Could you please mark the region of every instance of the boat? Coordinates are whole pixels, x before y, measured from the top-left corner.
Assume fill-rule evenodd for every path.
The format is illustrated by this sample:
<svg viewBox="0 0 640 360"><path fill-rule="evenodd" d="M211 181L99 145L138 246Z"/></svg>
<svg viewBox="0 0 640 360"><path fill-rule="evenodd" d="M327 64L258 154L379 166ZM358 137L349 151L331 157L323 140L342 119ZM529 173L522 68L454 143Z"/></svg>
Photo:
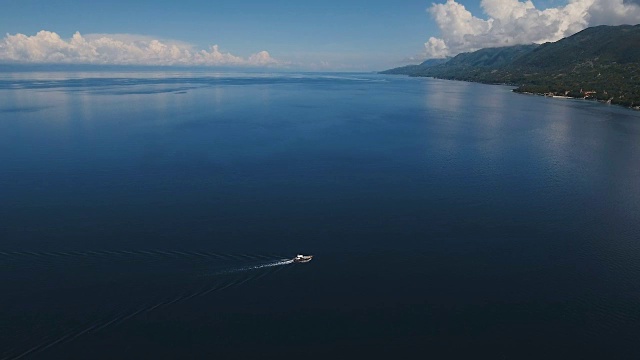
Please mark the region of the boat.
<svg viewBox="0 0 640 360"><path fill-rule="evenodd" d="M308 262L312 260L313 256L309 255L302 255L298 254L297 256L293 258L293 262L296 263L304 263Z"/></svg>

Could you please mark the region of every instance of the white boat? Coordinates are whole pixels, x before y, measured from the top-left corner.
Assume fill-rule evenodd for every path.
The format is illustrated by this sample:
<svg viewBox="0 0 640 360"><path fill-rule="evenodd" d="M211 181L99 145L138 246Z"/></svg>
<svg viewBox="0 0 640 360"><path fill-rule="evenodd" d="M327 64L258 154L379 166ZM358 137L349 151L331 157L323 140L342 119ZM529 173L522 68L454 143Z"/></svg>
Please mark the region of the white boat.
<svg viewBox="0 0 640 360"><path fill-rule="evenodd" d="M293 260L295 263L304 263L308 262L312 260L313 256L309 255L299 255L301 254L297 255L296 256Z"/></svg>

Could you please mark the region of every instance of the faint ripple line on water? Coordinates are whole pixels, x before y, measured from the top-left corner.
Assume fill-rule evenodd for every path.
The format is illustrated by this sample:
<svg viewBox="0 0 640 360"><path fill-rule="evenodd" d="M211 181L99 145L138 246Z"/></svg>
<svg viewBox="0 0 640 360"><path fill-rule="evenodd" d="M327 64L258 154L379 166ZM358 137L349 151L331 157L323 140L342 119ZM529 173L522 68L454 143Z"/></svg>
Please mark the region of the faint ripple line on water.
<svg viewBox="0 0 640 360"><path fill-rule="evenodd" d="M230 259L230 257L225 255L225 254L208 251L203 251L201 252L210 256L210 257L214 257L219 259L226 260Z"/></svg>
<svg viewBox="0 0 640 360"><path fill-rule="evenodd" d="M237 256L238 255L230 254L221 254L231 259L238 260L243 260L242 258Z"/></svg>
<svg viewBox="0 0 640 360"><path fill-rule="evenodd" d="M149 251L141 250L142 253L147 254L153 257L163 256L161 254L154 252Z"/></svg>
<svg viewBox="0 0 640 360"><path fill-rule="evenodd" d="M175 250L169 250L170 252L185 256L193 256L187 253Z"/></svg>
<svg viewBox="0 0 640 360"><path fill-rule="evenodd" d="M37 345L30 348L14 357L8 357L1 360L7 359L16 360L25 357L25 356L43 351L63 341L69 337L69 336L73 335L76 329L74 329L67 332L61 336L50 342L47 343L48 339L42 342Z"/></svg>
<svg viewBox="0 0 640 360"><path fill-rule="evenodd" d="M175 257L175 254L172 254L168 252L166 252L162 250L153 250L157 253L161 254L165 256Z"/></svg>
<svg viewBox="0 0 640 360"><path fill-rule="evenodd" d="M0 257L6 259L2 261L13 263L19 266L25 266L24 261L30 261L28 268L43 268L61 264L74 265L82 264L86 265L94 263L94 259L99 259L102 261L114 260L119 261L128 261L127 258L132 257L143 257L152 261L157 261L167 257L177 259L182 257L208 259L211 258L218 258L223 260L250 261L273 260L280 257L272 254L267 255L243 254L229 254L199 251L160 250L156 249L150 250L104 250L70 251L46 251L42 252L26 251L0 251Z"/></svg>
<svg viewBox="0 0 640 360"><path fill-rule="evenodd" d="M250 260L257 260L257 258L248 254L239 254L237 255L245 258L246 258Z"/></svg>
<svg viewBox="0 0 640 360"><path fill-rule="evenodd" d="M125 317L129 311L123 311L115 317L103 323L91 331L91 333L96 333L103 329L107 328L107 327L121 319Z"/></svg>
<svg viewBox="0 0 640 360"><path fill-rule="evenodd" d="M262 259L268 260L272 260L276 258L282 258L282 256L269 256L259 255L255 255L258 257Z"/></svg>
<svg viewBox="0 0 640 360"><path fill-rule="evenodd" d="M190 251L189 253L196 256L204 258L210 258L208 257L207 256L196 251Z"/></svg>
<svg viewBox="0 0 640 360"><path fill-rule="evenodd" d="M52 341L49 341L51 337L49 336L45 337L45 340L14 357L8 356L0 360L8 359L15 360L31 354L39 353L55 345L68 342L78 337L82 334L86 333L88 328L90 330L97 326L102 322L98 321L93 323L89 328L86 327L86 324L73 327L71 330L64 331L62 335L56 338ZM8 353L14 353L18 351L18 348L14 348ZM121 318L119 314L117 318ZM73 336L70 339L69 336ZM125 314L126 312L120 313Z"/></svg>

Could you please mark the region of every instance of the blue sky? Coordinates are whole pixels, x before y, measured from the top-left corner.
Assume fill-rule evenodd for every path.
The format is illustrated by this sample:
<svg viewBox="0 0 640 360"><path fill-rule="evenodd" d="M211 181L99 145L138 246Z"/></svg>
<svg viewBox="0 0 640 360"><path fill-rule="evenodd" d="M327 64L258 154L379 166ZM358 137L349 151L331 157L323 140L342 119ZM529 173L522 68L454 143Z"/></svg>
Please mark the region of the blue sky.
<svg viewBox="0 0 640 360"><path fill-rule="evenodd" d="M126 34L143 35L163 41L172 40L190 44L199 49L206 49L215 44L219 45L220 51L244 58L263 50L268 51L269 56L295 67L311 67L324 66L328 69L374 70L402 64L407 58L423 56L425 44L431 37L440 38L442 24L437 24L428 10L435 3L443 4L447 0L405 0L401 2L380 0L330 0L311 2L296 0L217 0L213 1L191 0L172 1L160 0L114 0L97 2L60 0L0 0L2 11L0 15L0 33L5 34L24 34L31 37L41 30L57 33L62 39L69 39L76 31L84 36L90 34ZM455 3L463 6L474 15L482 19L488 18L477 1L459 0ZM533 1L539 10L552 6L564 6L567 0Z"/></svg>
<svg viewBox="0 0 640 360"><path fill-rule="evenodd" d="M54 31L64 38L70 37L78 30L81 34L100 33L119 33L138 34L189 42L202 49L216 43L225 51L244 56L260 50L268 50L272 56L291 60L310 61L317 59L346 64L362 61L372 64L392 63L419 52L428 35L438 31L426 12L429 3L422 0L403 1L401 6L392 1L351 0L347 1L253 0L234 0L128 1L114 0L99 2L59 0L55 1L28 0L12 1L4 0L3 10L0 16L0 29L2 33L34 35L39 30Z"/></svg>

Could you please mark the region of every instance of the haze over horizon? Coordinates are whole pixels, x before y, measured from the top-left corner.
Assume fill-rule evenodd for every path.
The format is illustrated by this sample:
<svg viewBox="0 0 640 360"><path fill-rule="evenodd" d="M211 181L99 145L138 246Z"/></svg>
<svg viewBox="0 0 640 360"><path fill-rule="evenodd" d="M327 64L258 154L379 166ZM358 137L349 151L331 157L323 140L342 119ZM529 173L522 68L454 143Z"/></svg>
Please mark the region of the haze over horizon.
<svg viewBox="0 0 640 360"><path fill-rule="evenodd" d="M209 3L198 0L187 0L180 3L141 1L130 4L120 0L103 4L77 4L67 1L55 4L38 0L7 4L0 18L0 29L5 35L0 41L0 63L42 63L71 64L219 66L308 70L361 71L379 70L431 58L441 58L482 48L553 41L572 35L590 26L640 23L640 0L548 0L544 1L492 0L473 1L467 0L409 1L400 6L389 1L351 1L347 3L335 1L307 4L287 0L265 3L252 0L239 3L226 0Z"/></svg>

